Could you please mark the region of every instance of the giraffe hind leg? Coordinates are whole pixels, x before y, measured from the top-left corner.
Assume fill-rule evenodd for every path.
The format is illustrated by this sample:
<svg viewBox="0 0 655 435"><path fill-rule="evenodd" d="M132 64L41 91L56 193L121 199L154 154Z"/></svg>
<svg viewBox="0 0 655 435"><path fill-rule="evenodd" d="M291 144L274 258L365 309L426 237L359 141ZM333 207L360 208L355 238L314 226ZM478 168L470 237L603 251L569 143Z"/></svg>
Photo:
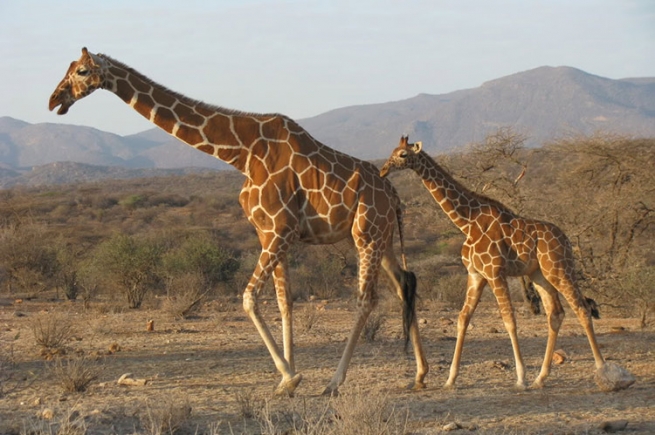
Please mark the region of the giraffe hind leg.
<svg viewBox="0 0 655 435"><path fill-rule="evenodd" d="M525 367L518 342L517 325L510 297L506 278L503 276L497 276L488 281L496 298L503 321L505 327L509 335L512 346L515 362L517 379L516 388L522 390L526 388L525 377Z"/></svg>
<svg viewBox="0 0 655 435"><path fill-rule="evenodd" d="M416 374L414 382L409 385L409 389L416 390L425 388L425 384L424 379L428 372L429 368L422 345L419 332L415 309L416 291L417 283L415 273L401 269L391 251L384 257L382 263L383 268L387 274L396 290L397 295L403 303L403 327L405 335L405 347L407 347L407 340L411 341L414 352L417 368Z"/></svg>
<svg viewBox="0 0 655 435"><path fill-rule="evenodd" d="M338 388L345 380L347 371L355 346L364 327L369 315L377 304L377 281L380 265L380 260L376 263L367 258L367 248L372 249L367 245L358 246L360 258L360 267L358 273L358 280L357 311L355 323L349 337L338 366L330 382L323 392L323 395L338 396Z"/></svg>
<svg viewBox="0 0 655 435"><path fill-rule="evenodd" d="M545 380L550 373L552 361L558 335L565 313L561 304L557 290L545 279L540 271L531 277L536 289L539 293L545 310L548 324L548 338L545 353L540 372L538 376L531 386L534 388L542 388Z"/></svg>
<svg viewBox="0 0 655 435"><path fill-rule="evenodd" d="M635 382L635 378L629 371L614 363L607 363L602 356L599 346L597 342L593 327L592 317L594 309L584 297L572 281L567 280L562 283L560 288L579 320L584 329L591 347L595 362L596 369L595 380L600 389L604 391L614 391L627 388Z"/></svg>

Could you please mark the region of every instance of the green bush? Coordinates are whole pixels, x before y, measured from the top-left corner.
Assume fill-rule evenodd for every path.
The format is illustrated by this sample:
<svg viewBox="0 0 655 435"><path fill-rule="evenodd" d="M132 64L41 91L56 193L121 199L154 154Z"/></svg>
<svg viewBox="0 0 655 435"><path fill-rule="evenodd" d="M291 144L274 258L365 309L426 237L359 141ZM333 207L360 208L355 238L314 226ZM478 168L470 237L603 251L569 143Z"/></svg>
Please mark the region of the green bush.
<svg viewBox="0 0 655 435"><path fill-rule="evenodd" d="M126 297L129 308L140 308L147 293L161 284L161 279L158 273L163 253L163 246L155 240L146 236L132 236L121 234L115 234L99 246L94 256L95 262L99 265L98 270L104 271L109 279L117 284Z"/></svg>

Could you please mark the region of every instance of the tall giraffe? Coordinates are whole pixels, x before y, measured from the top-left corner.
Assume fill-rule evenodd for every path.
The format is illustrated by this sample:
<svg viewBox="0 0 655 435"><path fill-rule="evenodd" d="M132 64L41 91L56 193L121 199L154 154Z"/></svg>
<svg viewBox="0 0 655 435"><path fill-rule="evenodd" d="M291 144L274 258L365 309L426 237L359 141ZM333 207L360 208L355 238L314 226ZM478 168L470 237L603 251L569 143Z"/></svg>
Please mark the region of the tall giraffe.
<svg viewBox="0 0 655 435"><path fill-rule="evenodd" d="M553 224L517 216L501 203L468 190L441 167L423 150L421 142L410 144L407 137L403 136L398 147L393 152L379 173L383 178L393 170L412 169L420 176L424 185L449 218L467 236L462 248L462 260L468 272L466 301L459 315L456 346L446 387L453 387L458 374L461 355L467 328L480 299L484 287L488 283L497 300L502 318L511 340L516 364L517 378L517 387L525 388L525 368L518 343L515 317L508 291L507 276L529 276L542 298L549 328L546 350L541 370L532 386L541 388L549 373L559 329L564 317L564 311L559 299L558 292L564 296L577 316L587 335L593 354L597 371L596 379L602 389L615 389L626 388L634 382L634 377L613 363L610 368L603 358L596 340L591 319L592 309L575 284L574 275L574 259L570 242L563 232Z"/></svg>
<svg viewBox="0 0 655 435"><path fill-rule="evenodd" d="M100 88L112 92L146 118L170 134L197 149L224 161L242 172L246 178L239 196L240 203L250 223L255 227L262 249L257 265L243 293L243 306L262 338L282 378L275 393L292 395L303 376L295 371L293 352L292 303L288 289L287 253L292 243L299 241L311 244L332 244L344 239L353 242L359 256L357 307L356 320L337 369L323 394L336 394L345 377L355 345L369 314L377 303L377 283L380 266L387 273L403 303L403 316L406 340L411 339L416 357L417 371L413 388L423 388L428 368L420 340L414 306L416 282L414 274L401 268L393 252L393 233L398 224L404 268L401 204L393 185L380 177L377 168L372 164L336 151L318 142L293 120L280 114L256 114L239 112L203 103L171 91L124 64L103 54L93 54L83 47L80 59L71 63L66 74L50 97L49 108L62 116L78 100ZM257 297L270 274L273 279L282 321L283 351L282 355L258 308Z"/></svg>

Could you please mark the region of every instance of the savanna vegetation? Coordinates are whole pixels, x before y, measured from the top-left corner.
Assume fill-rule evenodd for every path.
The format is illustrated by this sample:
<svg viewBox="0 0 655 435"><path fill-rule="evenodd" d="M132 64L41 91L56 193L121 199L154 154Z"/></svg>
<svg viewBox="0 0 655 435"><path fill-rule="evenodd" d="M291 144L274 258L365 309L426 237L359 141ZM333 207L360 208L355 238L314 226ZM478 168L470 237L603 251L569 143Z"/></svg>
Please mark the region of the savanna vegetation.
<svg viewBox="0 0 655 435"><path fill-rule="evenodd" d="M154 312L179 322L192 321L208 309L229 312L231 321L242 314L239 299L260 252L255 232L245 218L237 199L244 176L234 171L192 175L0 190L0 298L12 301L36 301L53 305L69 303L90 314ZM495 134L456 153L438 156L437 160L471 189L503 202L522 215L556 223L566 232L575 247L579 279L584 293L598 302L601 312L636 317L642 329L652 325L655 306L655 139L636 139L603 134L562 139L533 150L524 147L525 137L511 129L499 129ZM437 303L457 310L463 301L466 275L458 256L464 238L432 199L415 174L407 171L390 175L406 206L405 227L408 267L417 273L422 304ZM321 247L297 245L290 254L291 286L295 302L319 304L296 311L296 329L308 333L316 325L320 304L351 301L355 286L357 257L347 243ZM98 377L101 370L85 358L74 358L62 351L73 337L67 316L36 317L29 322L34 346L41 349L39 357L55 361L49 372L69 393L85 391ZM362 415L344 416L363 411L343 397L308 417L306 409L289 411L294 433L364 433L362 427L349 429L321 426L339 412L341 426L363 422ZM186 404L179 402L166 408L148 407L133 433L176 433L191 412ZM271 417L268 404L241 391L235 399L243 419L255 418L259 433L278 433L283 424ZM370 423L371 433L407 433L408 411L393 408L384 395ZM0 399L10 396L14 386L27 389L28 380L11 378L15 338L0 349ZM365 341L373 342L385 319L375 314L365 331ZM76 420L70 416L57 427L76 433L85 424L71 425ZM521 301L520 287L525 282L512 282L515 301ZM38 426L20 433L50 433ZM269 282L268 296L274 313L274 299ZM223 433L217 424L205 433ZM229 433L242 433L232 426Z"/></svg>

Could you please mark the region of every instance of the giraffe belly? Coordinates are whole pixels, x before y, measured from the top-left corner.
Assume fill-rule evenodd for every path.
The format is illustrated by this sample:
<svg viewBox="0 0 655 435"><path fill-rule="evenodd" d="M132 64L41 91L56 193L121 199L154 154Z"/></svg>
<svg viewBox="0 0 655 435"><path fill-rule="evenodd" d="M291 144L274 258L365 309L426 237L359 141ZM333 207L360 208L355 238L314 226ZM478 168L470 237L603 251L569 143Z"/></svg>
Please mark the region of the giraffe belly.
<svg viewBox="0 0 655 435"><path fill-rule="evenodd" d="M343 220L336 223L336 225L331 224L327 219L320 217L302 219L299 224L299 240L304 243L313 244L332 244L351 237L351 225L347 220Z"/></svg>

